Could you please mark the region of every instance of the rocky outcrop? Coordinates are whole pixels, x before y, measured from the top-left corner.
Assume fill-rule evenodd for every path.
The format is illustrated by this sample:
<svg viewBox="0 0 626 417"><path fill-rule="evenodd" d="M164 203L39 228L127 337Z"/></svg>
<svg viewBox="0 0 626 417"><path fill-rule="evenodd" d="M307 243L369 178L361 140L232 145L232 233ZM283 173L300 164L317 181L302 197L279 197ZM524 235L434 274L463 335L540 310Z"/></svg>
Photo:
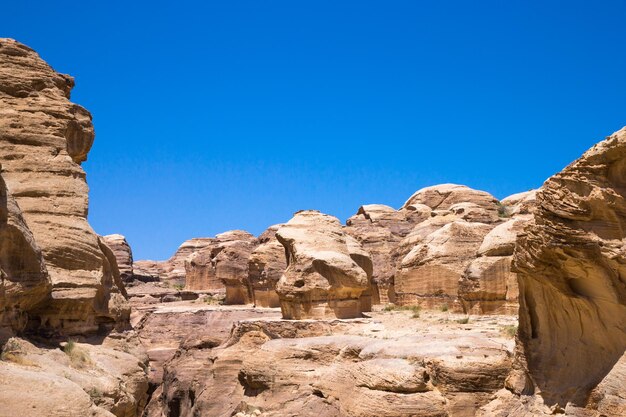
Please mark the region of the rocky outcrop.
<svg viewBox="0 0 626 417"><path fill-rule="evenodd" d="M410 233L415 224L427 219L430 215L430 210L419 210L414 206L400 210L396 210L388 206L376 204L362 206L355 215L349 218L346 223L345 232L356 239L369 254L373 263L372 282L372 304L395 302L394 279L396 272L398 258L394 254L399 242Z"/></svg>
<svg viewBox="0 0 626 417"><path fill-rule="evenodd" d="M237 230L219 234L204 248L194 253L185 260L186 275L186 282L185 289L191 291L204 291L221 289L226 291L226 304L246 304L252 302L252 296L248 281L248 261L251 253L257 244L256 238L248 232Z"/></svg>
<svg viewBox="0 0 626 417"><path fill-rule="evenodd" d="M115 269L104 252L98 237L87 222L88 189L80 163L86 159L94 139L94 132L89 112L68 100L74 79L54 71L31 49L11 39L0 39L0 158L2 162L2 175L8 191L21 211L23 220L41 253L52 287L50 297L41 307L29 315L31 327L42 327L65 334L92 333L103 327L110 327L117 313L109 310L109 301L116 288L119 277L113 276ZM29 236L19 244L29 258L22 272L14 270L23 277L4 279L12 282L23 281L27 273L31 282L47 280L41 277L43 269L38 263L38 253Z"/></svg>
<svg viewBox="0 0 626 417"><path fill-rule="evenodd" d="M133 261L132 250L125 237L119 234L113 234L111 235L103 236L104 243L112 250L115 257L122 281L126 283L132 281L133 277Z"/></svg>
<svg viewBox="0 0 626 417"><path fill-rule="evenodd" d="M577 406L584 406L589 402L600 404L599 398L607 398L613 409L623 409L626 396L622 379L620 391L616 396L615 385L609 382L603 383L626 351L626 251L624 245L626 237L626 127L596 145L562 171L547 180L536 194L537 205L534 217L535 221L519 239L515 250L514 270L518 273L520 297L519 359L527 369L530 379L519 384L518 393L536 391L547 405L565 407L567 403ZM588 394L596 387L591 399ZM607 387L605 394L598 392Z"/></svg>
<svg viewBox="0 0 626 417"><path fill-rule="evenodd" d="M166 282L172 286L184 286L186 277L185 262L189 256L207 247L213 243L214 239L210 238L193 238L182 243L174 254L168 260L164 261L141 260L134 262L134 278L139 281L144 282L153 282L157 281Z"/></svg>
<svg viewBox="0 0 626 417"><path fill-rule="evenodd" d="M362 301L366 304L371 304L371 300L361 300L364 294L371 290L371 281L372 265L371 260L356 241L345 234L337 218L316 211L309 210L296 213L293 218L276 232L276 237L285 248L288 266L277 285L283 318L292 319L331 317L345 318L360 317L363 310Z"/></svg>
<svg viewBox="0 0 626 417"><path fill-rule="evenodd" d="M0 355L0 416L6 417L21 416L43 417L52 416L133 417L140 416L147 401L148 382L144 369L146 365L128 352L129 346L125 347L126 352L109 346L93 345L74 342L65 345L63 349L42 349L23 339L12 338L4 346Z"/></svg>
<svg viewBox="0 0 626 417"><path fill-rule="evenodd" d="M425 215L397 245L393 255L397 259L395 279L396 303L403 305L420 305L432 308L450 309L476 314L515 314L518 306L517 301L518 293L516 275L511 270L512 255L517 236L532 219L529 213L533 210L534 192L513 196L500 202L488 193L453 184L444 184L419 190L405 204L402 210L410 208Z"/></svg>
<svg viewBox="0 0 626 417"><path fill-rule="evenodd" d="M285 249L276 238L275 235L280 225L276 225L269 228L258 237L259 246L254 249L250 256L248 264L248 279L252 292L254 304L259 307L280 307L278 295L276 292L276 286L283 273L286 268Z"/></svg>
<svg viewBox="0 0 626 417"><path fill-rule="evenodd" d="M431 416L471 417L503 384L511 365L510 350L514 342L493 332L486 323L470 329L465 326L441 324L436 320L421 322L403 314L386 313L376 317L376 322L367 319L290 321L284 320L246 320L235 324L228 340L219 346L208 345L183 348L166 366L163 386L154 394L146 412L147 417L167 415L254 416L270 417L301 416L392 417Z"/></svg>

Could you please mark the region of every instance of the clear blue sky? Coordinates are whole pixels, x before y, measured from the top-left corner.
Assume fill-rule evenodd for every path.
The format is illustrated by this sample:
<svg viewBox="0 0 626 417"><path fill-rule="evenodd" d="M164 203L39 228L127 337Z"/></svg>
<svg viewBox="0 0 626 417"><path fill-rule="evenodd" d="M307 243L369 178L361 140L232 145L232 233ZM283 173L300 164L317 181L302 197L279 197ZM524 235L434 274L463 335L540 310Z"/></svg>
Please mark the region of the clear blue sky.
<svg viewBox="0 0 626 417"><path fill-rule="evenodd" d="M626 1L278 1L62 1L21 1L3 2L0 36L12 37L36 49L56 70L74 75L77 85L71 98L93 112L97 140L84 166L91 189L89 221L99 234L119 232L127 236L137 258L165 259L186 239L239 228L258 234L271 224L287 221L297 209L315 208L345 220L363 204L382 203L398 207L419 187L445 182L461 183L491 192L498 198L536 187L605 136L626 125Z"/></svg>

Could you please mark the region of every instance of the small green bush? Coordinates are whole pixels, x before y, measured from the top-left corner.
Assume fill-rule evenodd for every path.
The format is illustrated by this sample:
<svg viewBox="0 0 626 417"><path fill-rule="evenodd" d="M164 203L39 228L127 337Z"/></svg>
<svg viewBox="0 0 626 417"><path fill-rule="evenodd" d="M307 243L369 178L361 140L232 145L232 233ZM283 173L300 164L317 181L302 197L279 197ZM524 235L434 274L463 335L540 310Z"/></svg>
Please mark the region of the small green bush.
<svg viewBox="0 0 626 417"><path fill-rule="evenodd" d="M457 320L456 319L457 323L462 324L467 324L469 321L469 317L466 317L462 318Z"/></svg>
<svg viewBox="0 0 626 417"><path fill-rule="evenodd" d="M441 307L441 311L443 312L447 312L449 309L449 308L448 304L443 304Z"/></svg>
<svg viewBox="0 0 626 417"><path fill-rule="evenodd" d="M497 206L498 216L502 218L510 218L511 216L511 214L508 208L501 203L499 202L496 203Z"/></svg>
<svg viewBox="0 0 626 417"><path fill-rule="evenodd" d="M514 325L506 325L502 327L502 332L507 336L512 338L515 337L516 334L518 329L518 326Z"/></svg>

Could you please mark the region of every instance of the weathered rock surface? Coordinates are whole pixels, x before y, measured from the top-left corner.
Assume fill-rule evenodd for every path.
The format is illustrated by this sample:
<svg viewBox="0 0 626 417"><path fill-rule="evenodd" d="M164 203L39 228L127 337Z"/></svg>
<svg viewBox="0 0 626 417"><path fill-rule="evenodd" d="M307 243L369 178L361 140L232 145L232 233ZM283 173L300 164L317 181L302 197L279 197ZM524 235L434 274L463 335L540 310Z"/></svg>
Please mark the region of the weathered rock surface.
<svg viewBox="0 0 626 417"><path fill-rule="evenodd" d="M378 205L367 205L360 207L357 213L346 221L345 232L356 239L370 255L373 264L372 281L372 295L374 304L395 302L394 279L396 272L398 258L394 256L395 250L400 240L409 234L415 224L427 219L430 215L430 208L418 210L413 206L398 211L388 206Z"/></svg>
<svg viewBox="0 0 626 417"><path fill-rule="evenodd" d="M248 279L252 292L254 304L259 307L280 307L278 295L276 291L276 286L284 271L287 265L286 261L285 250L281 243L276 239L275 235L280 225L276 225L269 228L262 234L258 238L259 245L251 253L248 264Z"/></svg>
<svg viewBox="0 0 626 417"><path fill-rule="evenodd" d="M188 257L212 244L215 239L209 238L193 238L182 243L172 257L165 261L139 260L134 263L134 278L143 282L152 282L159 281L166 282L171 286L184 286L186 275L185 262Z"/></svg>
<svg viewBox="0 0 626 417"><path fill-rule="evenodd" d="M248 261L251 253L258 243L256 238L248 232L237 230L219 234L204 248L194 253L185 260L186 275L186 282L185 289L192 291L203 291L221 289L226 289L226 304L247 304L252 302L252 295L248 280Z"/></svg>
<svg viewBox="0 0 626 417"><path fill-rule="evenodd" d="M406 236L397 244L392 256L397 259L395 278L396 303L403 305L421 305L431 308L448 308L475 314L515 314L518 306L517 301L518 293L516 275L510 269L511 259L517 236L532 219L530 213L534 200L534 192L509 197L506 204L500 202L488 193L453 184L443 184L422 189L415 193L405 204L404 209L412 207L429 216L417 222Z"/></svg>
<svg viewBox="0 0 626 417"><path fill-rule="evenodd" d="M47 301L51 291L51 287L42 254L24 220L15 199L11 196L0 173L0 344L4 343L8 338L25 329L28 322L28 313L33 310L41 303Z"/></svg>
<svg viewBox="0 0 626 417"><path fill-rule="evenodd" d="M140 307L134 312L133 323L142 345L146 350L150 363L148 375L152 384L161 384L164 364L174 357L178 349L207 348L215 347L226 341L235 322L246 319L279 318L281 313L276 309L257 309L208 305L199 300L195 304L174 303L163 305L158 304L149 308Z"/></svg>
<svg viewBox="0 0 626 417"><path fill-rule="evenodd" d="M0 359L0 416L5 417L28 416L37 417L52 416L65 417L100 416L133 417L141 415L147 400L148 381L144 369L146 365L131 354L111 347L72 342L72 347L64 350L39 348L22 339L12 338L4 345Z"/></svg>
<svg viewBox="0 0 626 417"><path fill-rule="evenodd" d="M109 301L116 288L119 278L113 275L116 268L103 250L98 237L87 223L88 189L80 163L85 160L94 139L94 132L89 112L68 100L74 79L54 71L31 49L11 39L0 39L0 158L2 162L2 174L7 190L19 207L24 223L41 252L52 288L49 300L29 315L31 325L67 334L96 332L101 327L110 327L117 313L109 310ZM16 271L22 278L9 278L11 282L24 281L26 273L34 283L44 270L36 265L37 252L29 242L15 242L30 254L25 253L26 271ZM36 299L42 294L33 294Z"/></svg>
<svg viewBox="0 0 626 417"><path fill-rule="evenodd" d="M104 236L102 238L107 246L113 251L117 262L117 266L120 273L120 277L124 283L131 281L133 278L133 261L132 250L125 237L119 234L114 234L110 235Z"/></svg>
<svg viewBox="0 0 626 417"><path fill-rule="evenodd" d="M154 394L147 410L147 417L176 415L247 416L254 415L268 417L309 416L389 417L430 416L471 417L502 385L510 367L510 350L514 341L502 337L497 326L488 325L491 320L474 324L471 330L464 325L442 323L438 318L415 320L403 312L373 313L377 320L318 320L312 321L248 320L237 323L226 342L217 347L201 346L181 350L166 366L163 386Z"/></svg>
<svg viewBox="0 0 626 417"><path fill-rule="evenodd" d="M585 406L590 392L609 374L626 350L626 253L624 245L626 234L626 127L594 146L579 159L546 181L536 195L537 203L535 222L519 240L515 252L514 268L517 272L520 285L520 339L519 359L524 362L536 391L548 406L571 404L575 406ZM611 382L607 382L607 396L621 400L623 407L626 390L622 380L620 391L616 396ZM594 399L605 395L595 391Z"/></svg>
<svg viewBox="0 0 626 417"><path fill-rule="evenodd" d="M309 210L296 213L293 218L276 232L276 237L285 248L288 266L276 287L279 297L283 318L296 319L330 317L346 318L360 317L363 310L361 297L371 290L371 281L372 264L369 257L355 240L345 234L338 219L316 211ZM363 303L371 305L370 301L364 298Z"/></svg>

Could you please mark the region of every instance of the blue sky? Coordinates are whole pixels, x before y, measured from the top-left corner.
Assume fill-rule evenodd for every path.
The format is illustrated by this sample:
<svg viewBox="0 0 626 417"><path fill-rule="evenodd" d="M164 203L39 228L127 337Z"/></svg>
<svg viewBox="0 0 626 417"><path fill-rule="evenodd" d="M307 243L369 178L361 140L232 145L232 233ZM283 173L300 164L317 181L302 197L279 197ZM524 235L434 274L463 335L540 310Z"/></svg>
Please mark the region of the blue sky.
<svg viewBox="0 0 626 417"><path fill-rule="evenodd" d="M244 229L257 234L270 225L288 220L298 209L315 208L345 220L363 204L380 203L398 207L420 187L446 182L460 183L491 192L498 198L537 187L595 143L626 124L626 1L543 1L183 1L34 2L25 0L3 4L0 36L14 38L36 49L54 68L77 78L72 99L93 112L97 140L84 166L90 187L90 223L99 234L122 233L130 240L136 259L165 259L187 238L212 235L230 229Z"/></svg>

